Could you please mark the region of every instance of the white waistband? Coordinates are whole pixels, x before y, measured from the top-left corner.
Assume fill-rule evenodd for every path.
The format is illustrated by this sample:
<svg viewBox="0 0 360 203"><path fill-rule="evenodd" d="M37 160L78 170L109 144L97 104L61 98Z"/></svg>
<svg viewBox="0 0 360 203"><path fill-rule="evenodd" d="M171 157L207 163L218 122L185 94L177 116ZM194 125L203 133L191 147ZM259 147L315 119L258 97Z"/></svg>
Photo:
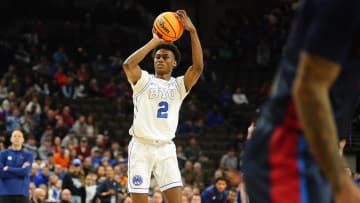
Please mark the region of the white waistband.
<svg viewBox="0 0 360 203"><path fill-rule="evenodd" d="M172 140L168 141L157 140L153 140L144 138L141 138L133 136L132 140L133 139L136 142L142 143L144 144L159 145L169 144L172 143Z"/></svg>

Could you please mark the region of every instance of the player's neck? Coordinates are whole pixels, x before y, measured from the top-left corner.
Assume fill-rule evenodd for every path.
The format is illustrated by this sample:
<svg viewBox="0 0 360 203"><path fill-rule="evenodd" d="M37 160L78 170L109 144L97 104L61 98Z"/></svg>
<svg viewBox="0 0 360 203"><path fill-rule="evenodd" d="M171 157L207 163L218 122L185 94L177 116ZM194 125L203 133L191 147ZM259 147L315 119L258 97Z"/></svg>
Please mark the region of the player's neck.
<svg viewBox="0 0 360 203"><path fill-rule="evenodd" d="M171 75L172 74L155 74L155 77L159 79L166 80L168 81L169 79L170 81Z"/></svg>

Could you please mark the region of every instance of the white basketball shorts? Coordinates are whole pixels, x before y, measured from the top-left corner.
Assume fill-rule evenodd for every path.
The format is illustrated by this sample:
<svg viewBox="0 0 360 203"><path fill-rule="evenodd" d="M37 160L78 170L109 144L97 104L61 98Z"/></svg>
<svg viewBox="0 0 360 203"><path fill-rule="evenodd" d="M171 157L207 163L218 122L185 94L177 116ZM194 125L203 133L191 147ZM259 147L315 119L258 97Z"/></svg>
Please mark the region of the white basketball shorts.
<svg viewBox="0 0 360 203"><path fill-rule="evenodd" d="M129 144L128 149L128 189L130 193L137 193L148 194L150 185L151 175L153 174L157 183L158 183L161 191L164 191L171 188L178 187L182 187L182 182L176 154L176 148L174 142L169 142L147 141L136 138L133 137Z"/></svg>

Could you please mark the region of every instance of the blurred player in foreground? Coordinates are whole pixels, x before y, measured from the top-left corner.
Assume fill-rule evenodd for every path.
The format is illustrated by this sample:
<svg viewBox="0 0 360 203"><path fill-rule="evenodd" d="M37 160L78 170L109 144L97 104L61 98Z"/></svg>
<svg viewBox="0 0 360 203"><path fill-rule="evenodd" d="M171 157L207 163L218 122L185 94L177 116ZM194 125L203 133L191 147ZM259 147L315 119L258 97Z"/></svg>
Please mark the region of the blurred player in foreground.
<svg viewBox="0 0 360 203"><path fill-rule="evenodd" d="M360 0L304 0L299 3L300 7L294 24L270 95L257 122L252 136L246 145L244 163L244 172L247 191L251 202L258 203L272 202L279 203L296 203L300 202L313 203L360 203L360 190L346 174L345 167L340 157L337 144L338 135L346 135L354 107L356 96L359 91L358 86L360 67L359 43L360 31Z"/></svg>

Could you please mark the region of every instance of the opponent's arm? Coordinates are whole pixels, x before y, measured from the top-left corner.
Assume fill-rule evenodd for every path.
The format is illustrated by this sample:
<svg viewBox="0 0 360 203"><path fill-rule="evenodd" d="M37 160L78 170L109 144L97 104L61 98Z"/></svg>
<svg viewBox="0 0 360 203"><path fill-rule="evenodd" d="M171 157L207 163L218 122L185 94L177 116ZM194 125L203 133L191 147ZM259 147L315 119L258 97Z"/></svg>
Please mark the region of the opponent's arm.
<svg viewBox="0 0 360 203"><path fill-rule="evenodd" d="M176 12L182 20L184 25L184 28L189 31L191 40L192 56L192 64L187 70L184 76L184 81L185 87L187 91L191 89L195 84L201 75L204 67L203 62L203 53L200 41L198 36L197 31L190 18L189 18L184 10L178 10Z"/></svg>
<svg viewBox="0 0 360 203"><path fill-rule="evenodd" d="M138 64L146 57L148 53L158 45L164 41L161 39L153 32L153 38L142 47L137 50L128 57L123 63L123 68L128 80L134 84L140 79L141 75L141 68Z"/></svg>
<svg viewBox="0 0 360 203"><path fill-rule="evenodd" d="M330 184L335 192L341 190L342 184L345 177L344 168L343 164L339 155L337 143L337 132L335 122L333 117L331 104L329 96L329 90L332 85L338 76L340 71L340 66L337 62L330 61L322 57L313 55L304 51L301 55L298 70L295 81L293 91L294 100L297 110L299 118L302 123L305 135L311 151Z"/></svg>

